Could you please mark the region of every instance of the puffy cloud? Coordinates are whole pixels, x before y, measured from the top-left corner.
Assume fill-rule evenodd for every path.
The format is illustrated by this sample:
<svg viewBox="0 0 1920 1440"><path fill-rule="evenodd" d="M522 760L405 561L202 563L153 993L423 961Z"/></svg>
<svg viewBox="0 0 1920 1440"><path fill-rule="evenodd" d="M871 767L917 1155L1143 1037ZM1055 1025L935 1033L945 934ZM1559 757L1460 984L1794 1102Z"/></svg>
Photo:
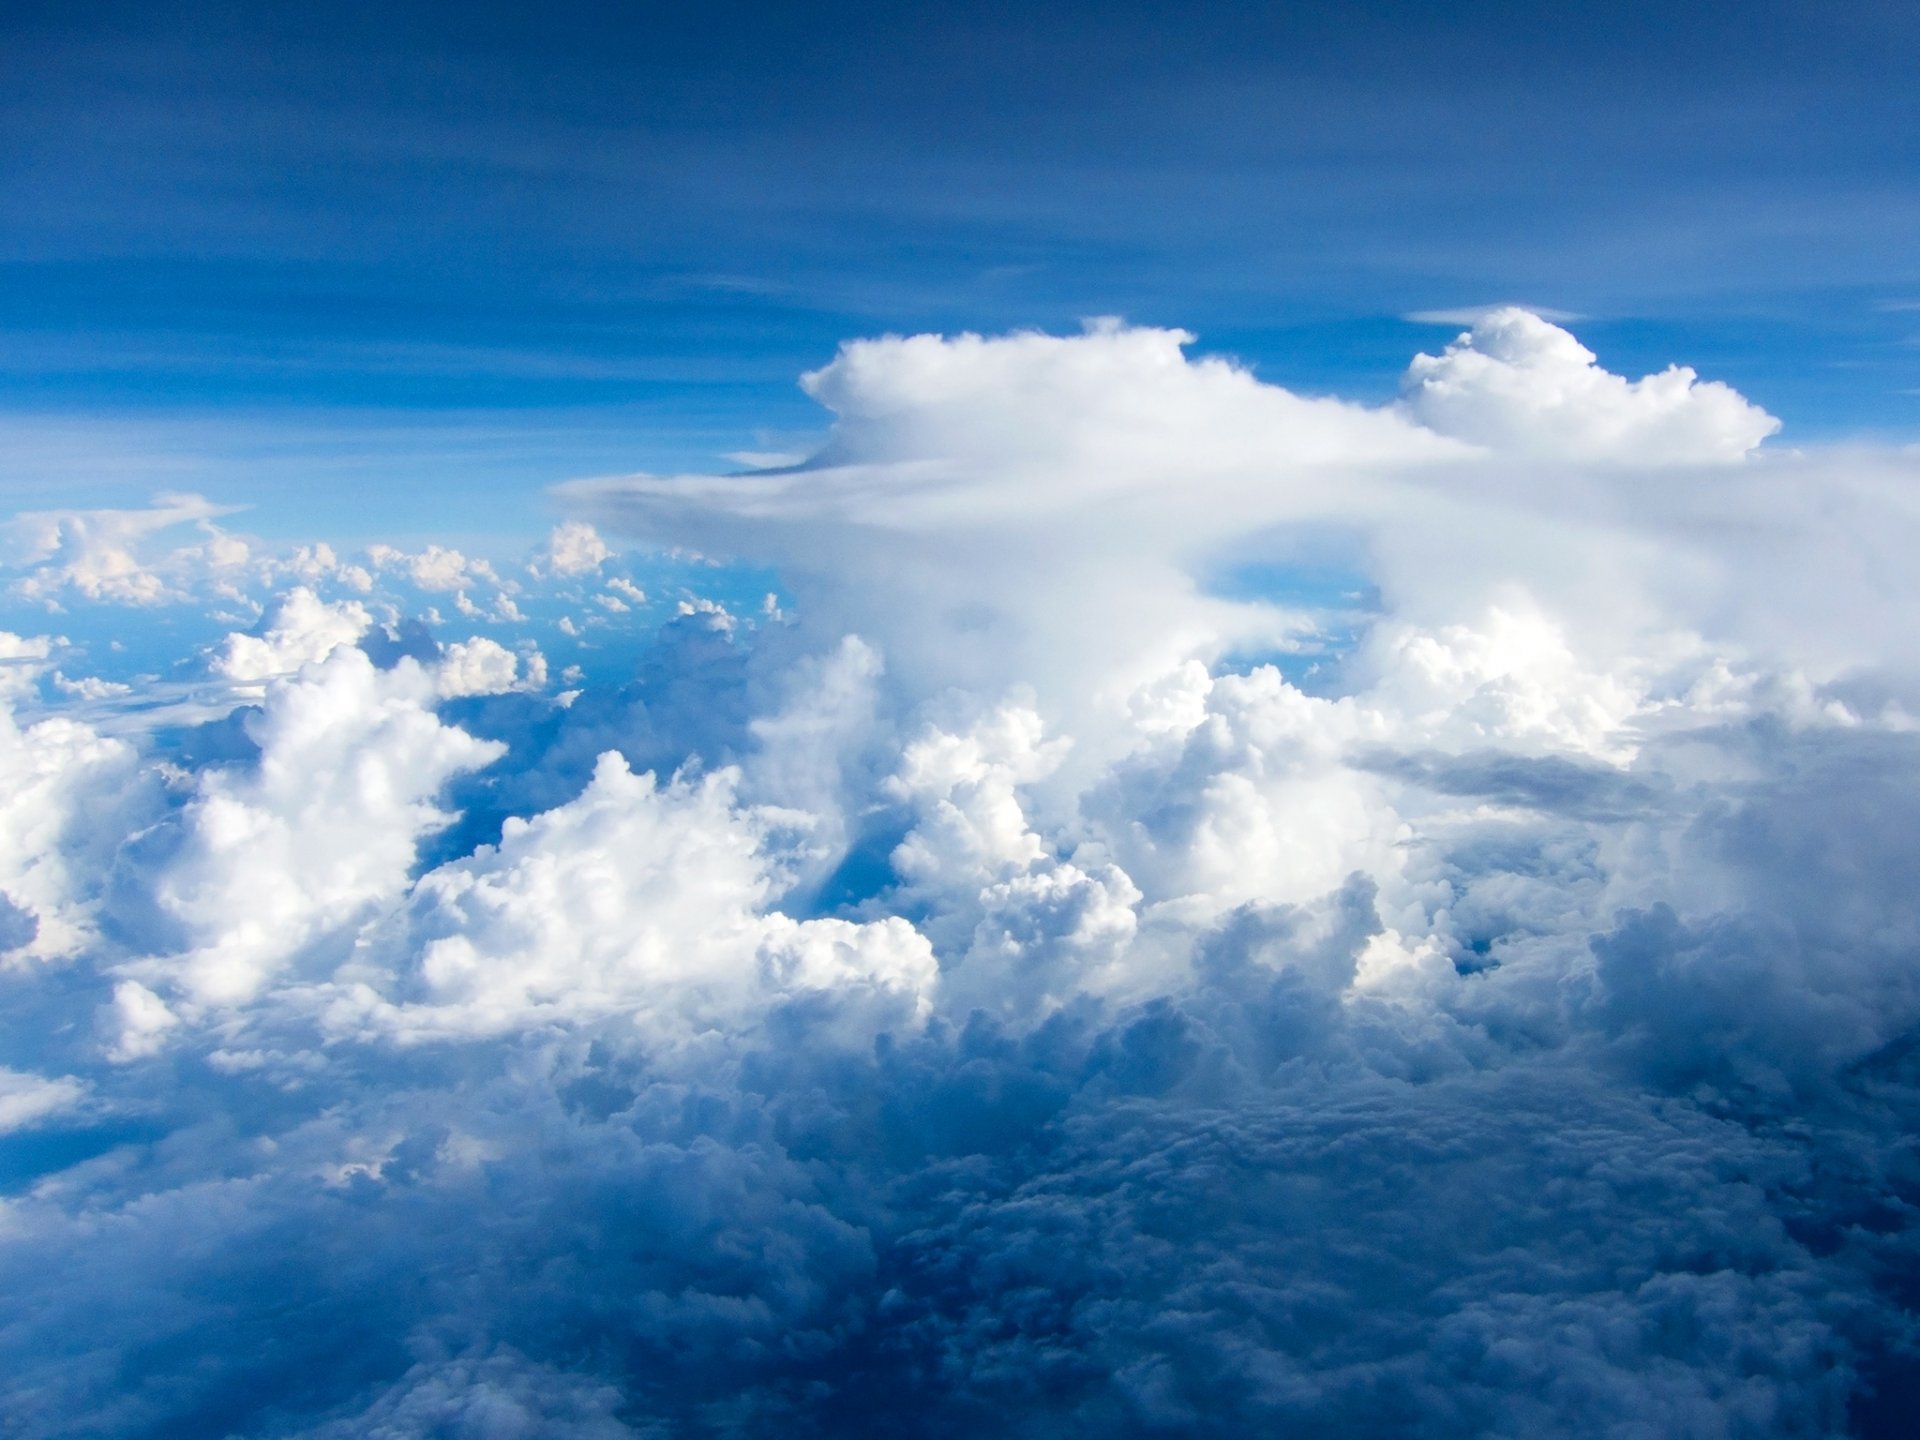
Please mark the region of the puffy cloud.
<svg viewBox="0 0 1920 1440"><path fill-rule="evenodd" d="M820 992L844 1004L855 992L871 992L885 1019L910 1021L926 1009L935 969L925 939L897 917L863 926L829 918L799 922L765 909L784 881L768 847L780 814L736 810L732 771L661 786L609 752L578 799L526 821L509 819L499 844L422 876L399 917L369 939L339 980L348 990L332 1005L327 1024L335 1033L384 1032L406 1040L496 1034L538 1025L625 1014L636 1028L671 1044L747 1026L755 1010L794 994Z"/></svg>
<svg viewBox="0 0 1920 1440"><path fill-rule="evenodd" d="M113 987L110 1015L110 1038L106 1053L114 1061L127 1062L155 1055L165 1046L169 1033L181 1025L181 1017L151 990L137 981L123 979Z"/></svg>
<svg viewBox="0 0 1920 1440"><path fill-rule="evenodd" d="M306 587L297 587L282 597L256 634L230 634L210 663L214 673L236 682L253 684L296 673L306 665L321 662L337 649L355 644L372 626L372 616L357 600L328 604Z"/></svg>
<svg viewBox="0 0 1920 1440"><path fill-rule="evenodd" d="M513 688L520 680L520 658L495 641L482 636L445 646L435 670L436 687L441 695L449 698L500 693ZM528 683L538 685L541 681L534 677L544 675L544 664L535 650L529 658Z"/></svg>
<svg viewBox="0 0 1920 1440"><path fill-rule="evenodd" d="M920 818L892 856L895 869L908 881L931 885L998 878L1013 869L1023 869L1044 854L1043 841L1029 829L1016 789L1051 774L1071 744L1066 739L1044 739L1044 722L1032 709L1010 704L983 718L963 735L933 729L905 746L899 770L884 783L888 793L913 805Z"/></svg>
<svg viewBox="0 0 1920 1440"><path fill-rule="evenodd" d="M21 572L11 588L22 597L56 604L64 593L132 605L151 605L184 597L183 585L212 571L237 570L250 557L247 545L233 537L223 535L209 522L233 511L192 494L161 494L145 510L35 511L17 516L6 526L9 566ZM207 538L206 543L155 554L149 541L186 523L196 525Z"/></svg>
<svg viewBox="0 0 1920 1440"><path fill-rule="evenodd" d="M949 983L951 1011L985 1013L1016 1029L1038 1024L1082 995L1122 993L1139 985L1126 963L1138 929L1141 894L1125 871L1111 864L1095 864L1091 871L1071 862L1042 861L984 887L978 894L979 919L964 953L955 958Z"/></svg>
<svg viewBox="0 0 1920 1440"><path fill-rule="evenodd" d="M0 631L0 898L0 965L70 956L81 950L94 932L89 902L98 893L122 825L136 824L145 798L134 781L135 753L131 746L64 715L53 715L22 726L11 708L29 695L37 675L47 668L53 645L46 637L24 638Z"/></svg>
<svg viewBox="0 0 1920 1440"><path fill-rule="evenodd" d="M328 579L336 579L347 588L362 593L370 591L374 584L371 572L365 566L341 561L332 546L324 542L298 546L280 564L286 577L311 584Z"/></svg>
<svg viewBox="0 0 1920 1440"><path fill-rule="evenodd" d="M1047 710L1085 740L1094 705L1111 703L1195 650L1212 654L1228 643L1285 640L1302 622L1272 605L1230 602L1204 593L1192 573L1211 553L1252 532L1318 512L1392 462L1452 455L1462 448L1391 413L1291 395L1220 359L1188 360L1183 332L1103 326L1073 339L1038 335L891 338L850 344L805 386L838 417L826 449L808 465L776 474L580 483L566 493L607 525L778 565L795 594L803 624L876 641L898 679L917 695L954 683L985 695L1043 681Z"/></svg>
<svg viewBox="0 0 1920 1440"><path fill-rule="evenodd" d="M1522 311L1494 312L1441 357L1415 360L1403 402L1379 410L1291 394L1224 360L1189 358L1185 333L1103 325L1081 336L911 337L851 343L805 386L837 415L829 443L807 464L770 475L605 479L565 487L574 505L609 526L778 566L821 646L849 631L876 643L905 692L930 696L948 685L986 696L1031 684L1041 713L1076 738L1076 780L1129 744L1116 712L1193 658L1210 665L1225 653L1306 651L1325 646L1324 618L1221 581L1251 562L1334 564L1366 571L1399 621L1435 633L1502 610L1512 645L1530 613L1599 666L1673 660L1700 630L1810 666L1831 665L1813 632L1853 629L1874 612L1867 590L1899 583L1890 535L1910 536L1911 521L1873 466L1839 476L1791 456L1693 475L1698 464L1742 457L1777 425L1730 390L1678 370L1633 383L1602 370L1570 334ZM1815 596L1798 576L1847 573L1848 595ZM1807 485L1831 490L1817 530L1808 530ZM1743 531L1725 530L1730 485L1741 494ZM1889 538L1885 554L1858 554L1870 531ZM1785 574L1790 597L1759 575Z"/></svg>
<svg viewBox="0 0 1920 1440"><path fill-rule="evenodd" d="M557 577L570 578L596 572L614 553L591 524L571 519L555 526L542 553L534 562L536 573L543 570Z"/></svg>
<svg viewBox="0 0 1920 1440"><path fill-rule="evenodd" d="M1402 403L1409 414L1433 430L1508 453L1665 465L1738 460L1780 429L1780 422L1719 381L1701 382L1693 369L1678 364L1634 382L1606 371L1571 333L1526 310L1506 306L1483 315L1438 356L1418 355L1407 370Z"/></svg>
<svg viewBox="0 0 1920 1440"><path fill-rule="evenodd" d="M228 713L193 724L59 685L60 641L4 641L13 785L0 812L0 935L65 963L17 965L0 997L8 1196L0 1212L0 1404L26 1435L1053 1434L1898 1435L1911 1353L1920 920L1911 884L1920 793L1920 656L1911 645L1910 456L1754 451L1772 423L1729 391L1680 371L1628 382L1543 319L1494 311L1379 410L1288 394L1162 330L862 341L806 382L839 419L824 453L790 473L603 482L572 493L609 525L779 566L782 598L752 617L719 573L637 648L629 674L547 698L540 652L479 634L445 643L329 572L208 652ZM385 576L479 602L501 588L452 550L385 556ZM533 564L565 580L604 569L599 533L560 530ZM528 597L529 607L638 596L600 579Z"/></svg>
<svg viewBox="0 0 1920 1440"><path fill-rule="evenodd" d="M1350 699L1330 701L1304 695L1268 666L1242 676L1224 675L1208 687L1204 716L1177 744L1166 741L1127 760L1086 797L1085 808L1100 824L1100 835L1152 901L1198 916L1215 914L1250 900L1305 900L1329 891L1355 869L1391 873L1405 829L1390 797L1373 776L1346 763L1351 750L1391 733L1389 718Z"/></svg>
<svg viewBox="0 0 1920 1440"><path fill-rule="evenodd" d="M456 549L430 543L422 552L412 553L382 543L369 547L368 555L376 569L398 572L410 580L419 590L432 593L456 592L480 582L498 585L498 578L488 561L468 557Z"/></svg>
<svg viewBox="0 0 1920 1440"><path fill-rule="evenodd" d="M194 796L180 817L179 845L154 883L160 910L186 938L179 952L130 963L132 979L162 982L191 1006L228 1006L251 1000L302 947L404 891L419 839L452 820L433 800L452 776L495 760L505 748L444 724L432 712L436 677L409 657L383 672L358 648L340 647L296 676L271 683L262 709L246 728L259 753L254 764L211 768L200 775Z"/></svg>

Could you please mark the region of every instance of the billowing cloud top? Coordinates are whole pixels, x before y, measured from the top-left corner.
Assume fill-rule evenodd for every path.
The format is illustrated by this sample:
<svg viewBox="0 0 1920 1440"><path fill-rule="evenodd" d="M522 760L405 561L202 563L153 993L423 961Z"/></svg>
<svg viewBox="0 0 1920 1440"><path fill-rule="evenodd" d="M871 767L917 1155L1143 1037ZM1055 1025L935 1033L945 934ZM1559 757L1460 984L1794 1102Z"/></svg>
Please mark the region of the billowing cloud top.
<svg viewBox="0 0 1920 1440"><path fill-rule="evenodd" d="M1556 459L1588 457L1628 464L1664 465L1739 460L1780 429L1780 422L1721 382L1700 382L1692 368L1677 365L1634 382L1605 371L1571 333L1527 311L1507 306L1487 313L1438 356L1419 355L1407 371L1404 406L1411 417L1434 430L1494 449Z"/></svg>
<svg viewBox="0 0 1920 1440"><path fill-rule="evenodd" d="M1920 763L1913 455L1770 451L1773 417L1684 367L1629 381L1545 319L1503 308L1409 369L1399 400L1378 408L1290 394L1162 329L862 340L804 381L837 420L818 456L777 472L584 481L560 496L577 511L516 564L447 547L280 550L236 533L218 506L173 496L149 511L22 517L0 659L0 962L7 1047L0 1070L0 1397L20 1435L451 1436L1313 1434L1776 1436L1899 1433L1911 1370ZM209 615L193 653L120 663L93 617ZM691 586L768 567L781 588L754 605Z"/></svg>

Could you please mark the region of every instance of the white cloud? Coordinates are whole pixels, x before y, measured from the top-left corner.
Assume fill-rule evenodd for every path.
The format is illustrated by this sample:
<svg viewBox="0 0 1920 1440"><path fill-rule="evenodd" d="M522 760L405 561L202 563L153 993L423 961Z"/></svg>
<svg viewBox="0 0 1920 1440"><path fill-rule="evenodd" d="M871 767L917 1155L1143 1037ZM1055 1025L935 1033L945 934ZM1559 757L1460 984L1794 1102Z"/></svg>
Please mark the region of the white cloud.
<svg viewBox="0 0 1920 1440"><path fill-rule="evenodd" d="M1040 685L1051 716L1088 741L1094 705L1108 704L1192 653L1285 637L1299 622L1271 606L1227 602L1201 593L1191 573L1216 552L1289 518L1308 519L1380 492L1374 473L1394 462L1466 453L1396 414L1288 394L1221 360L1188 360L1182 332L1109 327L1070 339L1041 336L882 339L851 344L805 384L839 416L827 447L811 465L783 475L587 482L566 493L609 526L776 564L791 584L804 625L876 640L894 673L916 694L951 684L992 695L1018 682Z"/></svg>
<svg viewBox="0 0 1920 1440"><path fill-rule="evenodd" d="M44 1077L0 1066L0 1135L32 1126L46 1119L72 1111L83 1103L87 1094L87 1084L72 1077Z"/></svg>
<svg viewBox="0 0 1920 1440"><path fill-rule="evenodd" d="M779 813L736 809L732 771L661 786L608 753L577 800L527 821L509 820L499 845L424 875L398 921L374 935L340 979L347 988L328 1013L333 1033L387 1033L405 1041L491 1034L623 1013L641 1030L674 1045L749 1025L756 1010L794 993L828 993L841 1005L870 994L885 1020L910 1020L924 1012L934 976L931 952L911 926L895 918L864 926L831 919L796 922L766 908L786 881L767 847Z"/></svg>
<svg viewBox="0 0 1920 1440"><path fill-rule="evenodd" d="M504 1434L971 1432L984 1414L1014 1433L1830 1434L1848 1429L1868 1377L1905 1354L1920 912L1913 901L1920 744L1912 455L1746 452L1770 422L1736 396L1677 372L1629 383L1546 322L1494 311L1382 410L1292 396L1159 330L862 342L808 382L841 418L825 454L792 474L633 480L574 491L610 523L779 566L782 598L751 623L690 592L621 679L546 697L540 652L405 628L390 596L336 599L337 556L213 656L235 715L103 735L73 718L61 641L0 639L11 760L0 772L0 940L54 945L65 965L15 963L0 1011L0 1113L39 1127L0 1213L0 1404L31 1433ZM1241 568L1349 570L1313 604L1249 599ZM433 547L385 559L484 610L481 569ZM636 597L599 582L534 598Z"/></svg>
<svg viewBox="0 0 1920 1440"><path fill-rule="evenodd" d="M335 579L348 588L363 594L373 589L373 576L366 567L341 561L331 545L323 542L298 546L279 565L280 574L310 585L329 579Z"/></svg>
<svg viewBox="0 0 1920 1440"><path fill-rule="evenodd" d="M249 732L259 748L258 764L206 770L182 819L182 845L155 882L160 906L189 937L182 952L133 963L127 973L152 987L158 982L194 1006L231 1006L253 999L300 949L404 892L417 841L451 820L433 801L449 778L498 758L505 748L444 724L431 713L437 677L409 658L382 672L358 648L340 647L293 678L274 681Z"/></svg>
<svg viewBox="0 0 1920 1440"><path fill-rule="evenodd" d="M1677 365L1634 382L1606 371L1570 333L1527 311L1508 306L1482 315L1438 356L1418 355L1407 372L1402 403L1415 420L1437 431L1511 454L1548 456L1559 461L1589 459L1659 465L1736 461L1780 429L1780 422L1721 382L1702 382L1691 368Z"/></svg>
<svg viewBox="0 0 1920 1440"><path fill-rule="evenodd" d="M133 687L125 683L104 680L94 676L70 677L56 670L49 677L54 687L62 693L86 701L108 700L131 694Z"/></svg>
<svg viewBox="0 0 1920 1440"><path fill-rule="evenodd" d="M144 510L63 510L22 513L8 523L5 533L8 565L22 572L10 587L21 597L55 604L69 592L89 599L136 605L151 605L184 598L186 587L213 571L238 569L248 559L248 548L235 538L221 535L209 522L234 510L190 494L161 494ZM149 541L186 523L196 525L208 538L207 544L154 553Z"/></svg>
<svg viewBox="0 0 1920 1440"><path fill-rule="evenodd" d="M384 544L375 544L367 552L376 569L402 574L419 590L438 593L456 592L480 582L497 583L497 578L487 561L469 558L457 549L430 544L422 552L412 553Z"/></svg>
<svg viewBox="0 0 1920 1440"><path fill-rule="evenodd" d="M373 624L366 607L355 600L328 604L307 587L297 587L283 596L265 618L259 635L231 633L211 661L212 671L226 679L258 688L267 680L295 674L306 665L320 663L339 648L355 645Z"/></svg>
<svg viewBox="0 0 1920 1440"><path fill-rule="evenodd" d="M899 770L885 782L886 793L913 804L919 819L893 855L894 869L912 884L969 886L1026 868L1044 854L1043 841L1029 829L1017 790L1052 773L1071 746L1069 739L1044 739L1044 722L1032 709L1011 705L1001 707L961 735L933 729L905 746Z"/></svg>
<svg viewBox="0 0 1920 1440"><path fill-rule="evenodd" d="M614 553L591 524L572 519L555 526L550 535L543 554L535 559L536 574L541 571L562 578L578 577L597 571Z"/></svg>
<svg viewBox="0 0 1920 1440"><path fill-rule="evenodd" d="M72 956L93 936L89 900L98 889L120 825L134 823L143 799L134 779L134 748L65 716L54 715L21 727L12 710L47 664L53 646L44 636L28 639L0 631L0 890L6 921L0 924L0 965Z"/></svg>
<svg viewBox="0 0 1920 1440"><path fill-rule="evenodd" d="M130 1062L159 1053L165 1046L169 1033L181 1025L180 1017L158 995L137 981L121 979L113 988L110 1010L103 1017L107 1034L107 1056L117 1062Z"/></svg>
<svg viewBox="0 0 1920 1440"><path fill-rule="evenodd" d="M446 698L502 693L514 688L519 681L520 658L498 643L485 637L476 637L464 642L455 642L445 647L433 673L438 693ZM530 683L540 683L531 679L534 667L529 664Z"/></svg>

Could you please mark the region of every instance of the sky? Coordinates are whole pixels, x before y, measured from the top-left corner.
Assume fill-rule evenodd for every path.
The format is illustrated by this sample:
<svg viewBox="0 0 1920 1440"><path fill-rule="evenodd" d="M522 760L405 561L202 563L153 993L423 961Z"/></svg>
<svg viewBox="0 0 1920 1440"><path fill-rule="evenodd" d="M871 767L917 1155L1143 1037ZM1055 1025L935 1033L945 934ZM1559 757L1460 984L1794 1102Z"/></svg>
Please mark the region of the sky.
<svg viewBox="0 0 1920 1440"><path fill-rule="evenodd" d="M1588 341L1633 374L1664 365L1677 345L1810 435L1916 432L1915 101L1905 76L1920 22L1901 4L1532 5L552 6L6 6L0 176L0 406L15 493L125 500L167 475L262 505L257 523L289 536L303 522L364 532L373 513L426 533L440 488L461 484L471 527L500 533L525 524L538 487L583 473L714 467L726 454L804 451L821 427L792 382L849 337L895 331L1064 327L1096 314L1185 328L1282 385L1387 398L1408 352L1446 337L1412 316L1508 302L1581 316Z"/></svg>
<svg viewBox="0 0 1920 1440"><path fill-rule="evenodd" d="M1920 115L1911 6L988 6L0 7L0 1432L43 1440L680 1440L971 1436L1900 1437L1920 1399L1920 637Z"/></svg>

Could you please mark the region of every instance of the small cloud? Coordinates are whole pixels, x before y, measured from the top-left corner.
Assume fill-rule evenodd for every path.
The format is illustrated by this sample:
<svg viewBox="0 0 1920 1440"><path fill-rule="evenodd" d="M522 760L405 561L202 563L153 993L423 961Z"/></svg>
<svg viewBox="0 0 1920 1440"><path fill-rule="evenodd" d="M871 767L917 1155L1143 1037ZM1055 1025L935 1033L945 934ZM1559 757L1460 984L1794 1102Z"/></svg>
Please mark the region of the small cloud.
<svg viewBox="0 0 1920 1440"><path fill-rule="evenodd" d="M536 557L530 568L536 576L544 571L558 577L576 577L597 571L614 553L590 523L567 520L554 528L542 555Z"/></svg>
<svg viewBox="0 0 1920 1440"><path fill-rule="evenodd" d="M47 1077L0 1067L0 1134L27 1128L41 1121L77 1108L85 1100L88 1087L85 1082L71 1077Z"/></svg>

